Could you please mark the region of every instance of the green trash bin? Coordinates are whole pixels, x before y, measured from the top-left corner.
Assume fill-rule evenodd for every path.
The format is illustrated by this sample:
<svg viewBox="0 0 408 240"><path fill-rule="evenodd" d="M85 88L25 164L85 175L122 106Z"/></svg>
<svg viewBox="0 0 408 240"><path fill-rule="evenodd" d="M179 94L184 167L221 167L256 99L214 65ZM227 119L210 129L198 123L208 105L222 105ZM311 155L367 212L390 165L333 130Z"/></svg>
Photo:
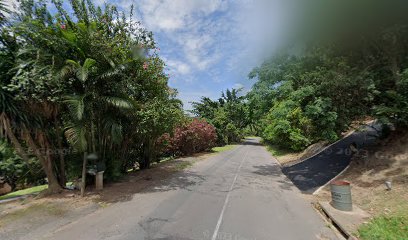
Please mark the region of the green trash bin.
<svg viewBox="0 0 408 240"><path fill-rule="evenodd" d="M335 208L342 211L352 211L352 207L351 188L350 183L346 181L334 181L330 183L332 199L331 205Z"/></svg>

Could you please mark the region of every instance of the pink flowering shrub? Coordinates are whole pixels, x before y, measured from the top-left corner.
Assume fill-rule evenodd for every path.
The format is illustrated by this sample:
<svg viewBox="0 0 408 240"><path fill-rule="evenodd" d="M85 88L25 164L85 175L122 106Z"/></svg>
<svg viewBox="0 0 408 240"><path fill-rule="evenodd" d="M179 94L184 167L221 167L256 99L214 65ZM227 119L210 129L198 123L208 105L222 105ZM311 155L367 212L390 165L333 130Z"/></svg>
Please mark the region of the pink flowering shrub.
<svg viewBox="0 0 408 240"><path fill-rule="evenodd" d="M182 126L176 128L172 136L169 134L165 134L160 137L157 142L161 150L162 155L171 156L183 156L209 150L216 145L217 136L215 127L211 125L204 120L195 119L190 122Z"/></svg>
<svg viewBox="0 0 408 240"><path fill-rule="evenodd" d="M148 67L149 66L147 62L144 62L143 64L143 68L145 71Z"/></svg>

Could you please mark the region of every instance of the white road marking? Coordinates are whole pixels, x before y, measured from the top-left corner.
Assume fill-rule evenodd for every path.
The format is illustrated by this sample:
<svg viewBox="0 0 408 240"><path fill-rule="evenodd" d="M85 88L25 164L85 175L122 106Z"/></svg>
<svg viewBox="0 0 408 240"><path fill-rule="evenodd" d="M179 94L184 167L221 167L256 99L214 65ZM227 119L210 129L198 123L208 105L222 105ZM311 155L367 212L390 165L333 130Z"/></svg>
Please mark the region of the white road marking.
<svg viewBox="0 0 408 240"><path fill-rule="evenodd" d="M216 227L212 236L211 240L216 240L218 235L219 229L222 223L224 213L229 202L230 195L238 177L240 170L241 169L244 162L245 161L248 154L248 149L247 151L237 170L233 181L226 196L224 204L219 217Z"/></svg>

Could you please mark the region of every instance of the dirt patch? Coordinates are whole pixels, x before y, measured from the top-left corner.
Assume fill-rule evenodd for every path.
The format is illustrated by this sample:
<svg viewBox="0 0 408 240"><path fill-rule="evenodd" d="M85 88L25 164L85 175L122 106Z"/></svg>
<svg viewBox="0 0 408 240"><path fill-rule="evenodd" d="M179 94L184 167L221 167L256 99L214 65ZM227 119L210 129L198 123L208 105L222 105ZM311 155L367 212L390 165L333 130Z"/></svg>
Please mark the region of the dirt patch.
<svg viewBox="0 0 408 240"><path fill-rule="evenodd" d="M281 165L286 165L293 164L299 161L300 161L299 153L290 153L280 156L278 156L274 155L274 156L278 161Z"/></svg>
<svg viewBox="0 0 408 240"><path fill-rule="evenodd" d="M361 126L368 125L369 125L375 121L375 118L368 116L364 116L351 122L348 128L340 134L341 136L341 138L343 138L347 136L357 130L361 128Z"/></svg>
<svg viewBox="0 0 408 240"><path fill-rule="evenodd" d="M292 165L302 161L316 154L325 148L329 143L326 141L320 141L307 147L304 151L300 152L291 152L287 150L279 149L279 147L275 146L267 146L268 149L272 154L279 162L280 164L285 165Z"/></svg>
<svg viewBox="0 0 408 240"><path fill-rule="evenodd" d="M28 198L24 200L0 205L0 239L34 239L40 237L49 232L54 230L79 218L80 217L96 211L100 206L92 201L92 199L88 197L84 199L64 193L59 195L55 195L51 197L37 198Z"/></svg>
<svg viewBox="0 0 408 240"><path fill-rule="evenodd" d="M373 147L360 151L353 159L348 170L336 179L350 181L352 185L352 194L353 202L372 215L376 216L385 214L404 213L408 214L408 134L406 130L402 132L394 132L390 137ZM316 197L321 200L330 200L330 190L327 186ZM392 190L388 190L384 182L391 181L392 185Z"/></svg>
<svg viewBox="0 0 408 240"><path fill-rule="evenodd" d="M155 164L149 169L128 174L119 182L107 184L102 192L96 192L92 190L87 194L97 196L96 201L108 204L116 202L128 201L132 199L135 194L150 190L155 187L157 188L164 183L172 176L176 173L190 167L196 162L207 158L214 155L214 153L200 153L190 157L181 158L157 164Z"/></svg>

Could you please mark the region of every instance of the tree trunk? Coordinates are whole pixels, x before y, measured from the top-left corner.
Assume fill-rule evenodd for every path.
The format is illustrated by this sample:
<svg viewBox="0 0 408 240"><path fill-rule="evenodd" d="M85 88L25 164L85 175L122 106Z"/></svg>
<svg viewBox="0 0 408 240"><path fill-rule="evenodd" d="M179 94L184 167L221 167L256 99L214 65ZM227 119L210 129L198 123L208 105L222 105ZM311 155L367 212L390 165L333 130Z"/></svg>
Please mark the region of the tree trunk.
<svg viewBox="0 0 408 240"><path fill-rule="evenodd" d="M6 117L8 116L3 115L2 118L5 131L8 138L10 140L14 147L18 155L29 165L29 159L28 155L25 151L16 137L13 132L8 118Z"/></svg>
<svg viewBox="0 0 408 240"><path fill-rule="evenodd" d="M145 169L150 168L150 166L152 158L152 145L150 140L148 140L148 141L144 143L143 148L143 157L142 155L143 160L141 164L140 165L140 169Z"/></svg>
<svg viewBox="0 0 408 240"><path fill-rule="evenodd" d="M84 152L83 163L82 173L81 184L81 197L83 197L85 193L86 183L86 172L87 158L87 154L88 153Z"/></svg>
<svg viewBox="0 0 408 240"><path fill-rule="evenodd" d="M51 193L58 193L62 191L62 189L54 173L52 162L51 158L47 157L45 157L41 154L40 150L37 145L36 145L29 132L27 131L25 135L27 139L27 143L32 150L34 154L39 160L46 175L48 180L48 191Z"/></svg>
<svg viewBox="0 0 408 240"><path fill-rule="evenodd" d="M9 184L10 188L11 188L11 192L15 191L15 190L17 186L16 185L16 181L15 180L7 179L6 178L6 183Z"/></svg>
<svg viewBox="0 0 408 240"><path fill-rule="evenodd" d="M58 146L59 164L59 181L61 186L64 187L66 186L66 182L65 165L64 153L63 151L61 137L62 135L60 131L60 129L57 125L57 142Z"/></svg>

